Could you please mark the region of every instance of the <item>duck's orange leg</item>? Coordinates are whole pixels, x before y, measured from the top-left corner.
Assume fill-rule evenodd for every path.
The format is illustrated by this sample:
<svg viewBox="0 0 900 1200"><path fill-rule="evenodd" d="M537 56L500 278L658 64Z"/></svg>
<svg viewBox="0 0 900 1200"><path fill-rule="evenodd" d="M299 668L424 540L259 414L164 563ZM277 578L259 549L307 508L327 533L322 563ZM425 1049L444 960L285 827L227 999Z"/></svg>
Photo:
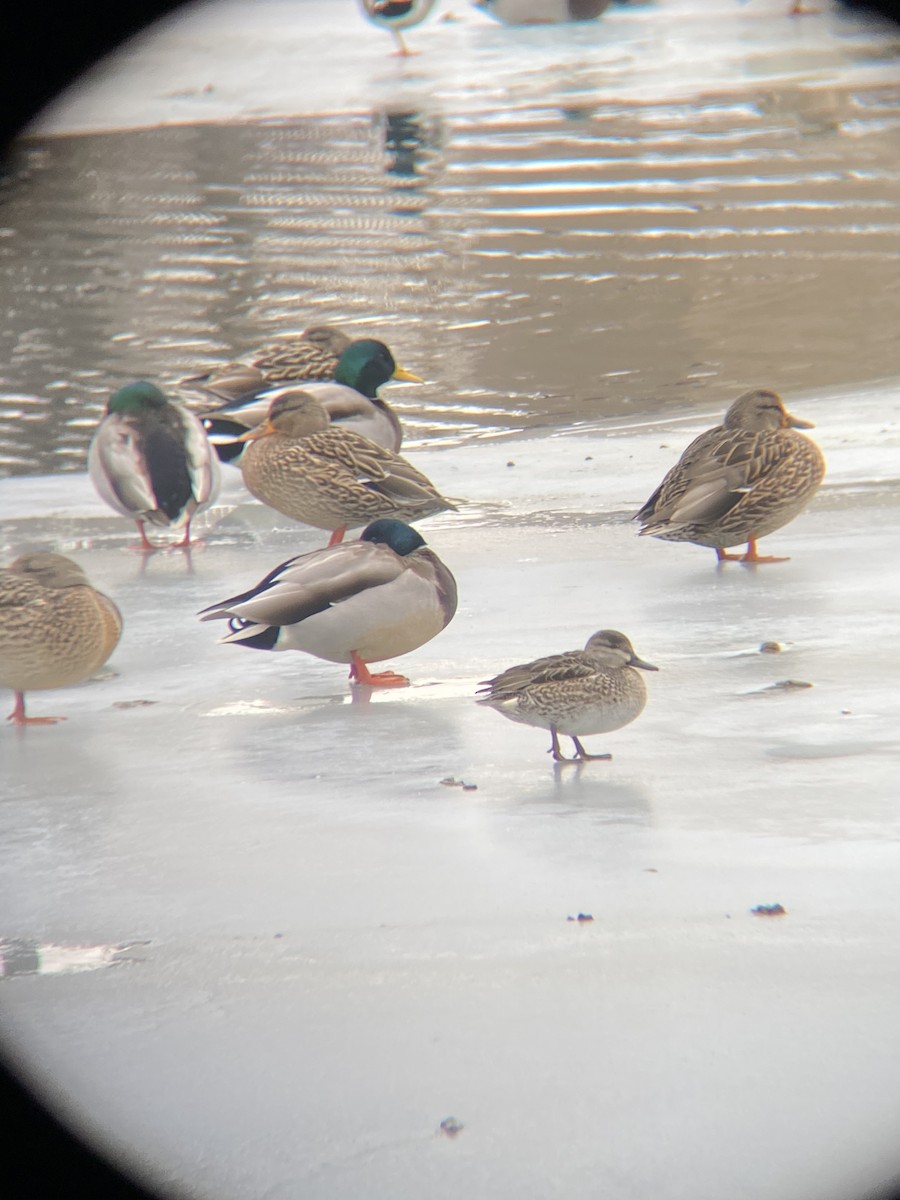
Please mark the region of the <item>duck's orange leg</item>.
<svg viewBox="0 0 900 1200"><path fill-rule="evenodd" d="M725 549L717 546L716 551L718 561L735 561L752 564L790 561L790 557L768 556L758 554L756 538L751 536L748 540L746 553L742 554L728 554Z"/></svg>
<svg viewBox="0 0 900 1200"><path fill-rule="evenodd" d="M190 533L191 519L189 518L186 524L184 536L180 541L174 544L174 548L190 549L194 545L196 545L196 539L194 543L191 542Z"/></svg>
<svg viewBox="0 0 900 1200"><path fill-rule="evenodd" d="M349 676L350 680L362 685L376 687L400 687L409 686L409 678L391 671L374 673L370 672L367 665L356 652L352 652Z"/></svg>
<svg viewBox="0 0 900 1200"><path fill-rule="evenodd" d="M152 543L148 538L145 529L145 525L142 520L136 519L136 523L141 539L141 544L137 549L141 552L156 552L160 547Z"/></svg>
<svg viewBox="0 0 900 1200"><path fill-rule="evenodd" d="M328 547L341 543L346 532L346 526L342 526L332 531L330 538L327 544Z"/></svg>
<svg viewBox="0 0 900 1200"><path fill-rule="evenodd" d="M7 720L18 726L33 724L54 724L67 719L64 717L26 717L24 692L15 691L15 705L12 713L8 715Z"/></svg>

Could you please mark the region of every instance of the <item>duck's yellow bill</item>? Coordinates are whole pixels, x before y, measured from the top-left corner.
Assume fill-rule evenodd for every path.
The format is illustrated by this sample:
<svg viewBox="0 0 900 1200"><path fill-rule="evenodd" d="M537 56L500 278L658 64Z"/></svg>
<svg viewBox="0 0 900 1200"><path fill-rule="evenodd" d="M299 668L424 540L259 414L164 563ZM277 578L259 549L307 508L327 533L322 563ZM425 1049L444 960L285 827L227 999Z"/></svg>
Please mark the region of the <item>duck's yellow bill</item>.
<svg viewBox="0 0 900 1200"><path fill-rule="evenodd" d="M416 383L425 383L424 379L408 371L401 366L397 365L391 378L400 381Z"/></svg>

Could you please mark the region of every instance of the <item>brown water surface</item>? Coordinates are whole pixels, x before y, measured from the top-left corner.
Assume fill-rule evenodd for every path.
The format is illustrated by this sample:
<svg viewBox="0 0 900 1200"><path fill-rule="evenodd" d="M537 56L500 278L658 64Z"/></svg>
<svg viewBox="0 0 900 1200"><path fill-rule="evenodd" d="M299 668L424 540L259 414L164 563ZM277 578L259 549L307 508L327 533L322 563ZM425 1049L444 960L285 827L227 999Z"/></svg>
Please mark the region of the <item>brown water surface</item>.
<svg viewBox="0 0 900 1200"><path fill-rule="evenodd" d="M896 374L900 239L900 93L883 85L750 83L738 92L668 102L510 103L482 112L385 111L262 122L188 125L22 141L0 191L0 273L7 302L0 335L0 469L17 474L83 469L87 442L110 392L133 377L169 381L249 351L273 336L327 319L385 338L403 364L430 380L427 387L392 389L410 440L444 441L690 406L698 392L712 410L746 385L765 385L792 391L860 383Z"/></svg>

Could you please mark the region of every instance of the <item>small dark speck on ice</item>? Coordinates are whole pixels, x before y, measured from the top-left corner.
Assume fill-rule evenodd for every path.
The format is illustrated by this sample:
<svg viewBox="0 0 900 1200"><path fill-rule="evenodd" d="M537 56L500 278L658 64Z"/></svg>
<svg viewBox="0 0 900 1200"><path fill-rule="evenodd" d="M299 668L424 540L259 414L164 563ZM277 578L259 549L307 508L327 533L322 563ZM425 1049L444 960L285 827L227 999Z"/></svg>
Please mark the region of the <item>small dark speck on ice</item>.
<svg viewBox="0 0 900 1200"><path fill-rule="evenodd" d="M761 904L754 907L750 910L753 915L764 916L781 916L786 915L786 909L779 903L773 904Z"/></svg>
<svg viewBox="0 0 900 1200"><path fill-rule="evenodd" d="M574 918L572 915L567 916L567 921L581 923L592 922L594 919L592 914L579 912Z"/></svg>
<svg viewBox="0 0 900 1200"><path fill-rule="evenodd" d="M454 1138L464 1129L464 1125L454 1117L450 1116L440 1121L439 1132L447 1137Z"/></svg>

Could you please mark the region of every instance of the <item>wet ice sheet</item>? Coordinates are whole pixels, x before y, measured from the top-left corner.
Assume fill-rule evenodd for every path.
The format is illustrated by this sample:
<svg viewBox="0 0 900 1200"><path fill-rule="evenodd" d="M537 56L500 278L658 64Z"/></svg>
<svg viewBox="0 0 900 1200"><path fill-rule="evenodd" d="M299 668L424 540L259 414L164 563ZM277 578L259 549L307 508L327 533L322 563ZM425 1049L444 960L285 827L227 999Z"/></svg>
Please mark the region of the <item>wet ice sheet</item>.
<svg viewBox="0 0 900 1200"><path fill-rule="evenodd" d="M133 534L92 496L84 477L4 480L0 500L14 516L3 557L34 538L73 554L122 606L127 627L108 679L34 698L39 709L69 715L61 727L0 732L6 774L0 875L7 936L74 945L148 943L127 970L2 981L3 1024L53 1094L122 1154L202 1197L595 1196L841 1198L880 1180L896 1165L899 850L896 796L898 614L883 598L893 588L899 395L895 386L787 399L816 424L830 476L808 512L766 542L792 562L754 569L715 566L713 552L638 538L626 519L706 416L417 453L414 461L473 506L420 527L459 579L461 610L444 634L402 661L414 687L351 699L340 667L292 654L263 655L217 645L194 611L258 577L278 560L323 540L244 501L236 472L191 571L177 551L143 560L122 550ZM515 726L471 703L475 681L514 661L578 644L599 626L621 627L658 667L646 713L628 729L588 743L613 752L612 762L553 768L543 732ZM753 906L782 903L785 917L751 916ZM465 1126L453 1140L436 1132L450 1115ZM809 689L772 689L785 678L813 684ZM782 644L781 654L758 653L766 639Z"/></svg>

